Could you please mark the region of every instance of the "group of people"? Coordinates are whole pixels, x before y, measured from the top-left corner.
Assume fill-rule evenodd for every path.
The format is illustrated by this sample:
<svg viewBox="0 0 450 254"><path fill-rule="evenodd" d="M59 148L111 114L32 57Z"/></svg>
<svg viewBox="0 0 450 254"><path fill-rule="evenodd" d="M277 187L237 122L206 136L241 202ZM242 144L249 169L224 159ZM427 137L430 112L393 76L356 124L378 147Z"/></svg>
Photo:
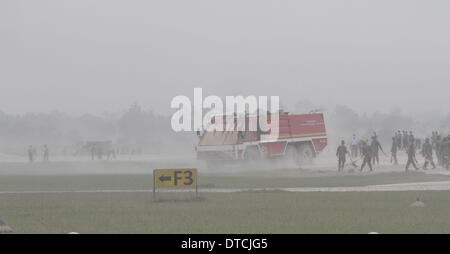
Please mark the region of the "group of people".
<svg viewBox="0 0 450 254"><path fill-rule="evenodd" d="M360 170L362 171L367 165L372 172L374 164L379 164L379 156L380 150L384 155L385 153L379 141L376 132L375 134L371 137L371 141L367 140L360 140L354 135L353 135L350 147L350 158L356 158L361 157L363 161ZM345 144L345 140L342 140L340 145L337 150L336 155L338 158L338 170L343 171L346 161L346 157L349 153ZM351 163L355 166L357 165L352 159Z"/></svg>
<svg viewBox="0 0 450 254"><path fill-rule="evenodd" d="M436 154L438 163L441 166L445 167L446 169L450 169L450 132L446 137L442 137L442 135L437 131L436 131L432 133L431 139L431 143L434 150Z"/></svg>
<svg viewBox="0 0 450 254"><path fill-rule="evenodd" d="M398 164L398 160L397 157L398 151L405 151L408 157L406 165L406 169L407 171L412 164L415 169L418 169L417 164L416 154L416 150L421 148L421 140L415 138L412 131L406 132L408 131L397 131L392 139L391 152L391 163ZM426 154L430 153L428 148L429 140L423 145L423 150L426 150ZM434 162L432 162L433 167L435 167Z"/></svg>
<svg viewBox="0 0 450 254"><path fill-rule="evenodd" d="M449 169L450 147L450 133L446 138L442 138L438 131L433 131L431 137L432 138L426 137L423 145L420 139L415 139L411 131L410 137L406 145L400 146L398 142L398 138L394 137L391 151L392 157L396 158L395 159L395 163L397 164L397 152L401 147L405 150L408 157L407 163L405 169L408 170L411 165L417 170L418 169L417 164L418 162L416 158L416 151L420 149L420 153L421 153L424 159L424 163L422 167L424 170L428 169L428 165L430 165L434 168L437 168L433 158L435 153L438 160L438 165L447 169Z"/></svg>
<svg viewBox="0 0 450 254"><path fill-rule="evenodd" d="M398 130L395 134L393 138L393 144L395 143L397 150L404 150L406 151L410 145L413 145L416 149L420 149L422 146L422 141L421 139L414 136L412 131L402 131Z"/></svg>
<svg viewBox="0 0 450 254"><path fill-rule="evenodd" d="M31 145L30 145L27 152L28 154L29 163L34 163L36 160L37 154L37 150ZM50 154L49 149L47 145L45 145L43 146L42 155L42 161L45 162L49 162L49 156Z"/></svg>
<svg viewBox="0 0 450 254"><path fill-rule="evenodd" d="M99 145L92 145L92 146L90 149L91 155L91 159L94 160L95 160L96 157L99 160L103 160L103 156L106 155L107 160L114 159L116 159L116 152L114 148L112 147L110 147L106 148Z"/></svg>
<svg viewBox="0 0 450 254"><path fill-rule="evenodd" d="M114 148L112 147L103 147L99 145L93 145L90 149L92 160L99 159L97 160L102 160L105 156L107 160L116 159L116 152ZM28 148L27 152L28 158L29 163L33 163L37 161L38 155L38 150L32 145L31 144ZM47 144L45 144L42 149L42 150L41 154L42 162L49 162L50 152L49 148Z"/></svg>
<svg viewBox="0 0 450 254"><path fill-rule="evenodd" d="M435 153L438 159L438 165L449 169L450 165L450 134L444 138L441 137L438 132L433 132L431 138L426 138L423 144L421 139L415 138L412 131L397 131L392 139L391 151L391 163L398 165L398 159L397 157L398 151L405 151L408 158L406 164L405 170L409 170L412 165L417 170L419 169L417 163L416 154L419 149L424 159L423 169L427 170L429 165L436 168L433 158L433 154ZM350 146L350 152L348 152L345 141L341 141L341 145L337 148L336 155L338 158L338 170L343 171L347 158L347 154L350 154L350 159L353 166L358 167L353 159L360 157L363 161L360 167L361 172L367 165L370 171L373 171L373 165L379 164L379 151L386 155L379 141L376 133L375 132L371 138L371 143L367 140L358 140L355 134L353 135Z"/></svg>

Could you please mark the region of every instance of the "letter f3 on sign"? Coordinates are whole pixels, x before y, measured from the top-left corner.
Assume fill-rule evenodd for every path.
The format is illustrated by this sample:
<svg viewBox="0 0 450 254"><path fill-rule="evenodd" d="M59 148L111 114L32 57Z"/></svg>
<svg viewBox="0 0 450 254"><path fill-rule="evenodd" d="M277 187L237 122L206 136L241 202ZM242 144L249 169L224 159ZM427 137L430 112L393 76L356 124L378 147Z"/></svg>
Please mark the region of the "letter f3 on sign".
<svg viewBox="0 0 450 254"><path fill-rule="evenodd" d="M158 169L154 171L154 185L158 188L197 188L197 169Z"/></svg>

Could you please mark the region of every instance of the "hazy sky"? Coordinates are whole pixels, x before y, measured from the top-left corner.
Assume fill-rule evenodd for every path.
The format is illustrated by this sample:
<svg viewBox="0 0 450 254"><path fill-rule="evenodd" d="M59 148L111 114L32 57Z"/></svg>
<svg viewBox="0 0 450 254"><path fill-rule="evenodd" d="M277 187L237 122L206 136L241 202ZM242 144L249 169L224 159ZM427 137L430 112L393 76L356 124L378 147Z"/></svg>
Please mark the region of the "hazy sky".
<svg viewBox="0 0 450 254"><path fill-rule="evenodd" d="M40 0L1 0L0 8L0 111L11 113L63 111L75 114L122 110L136 101L143 106L166 114L170 112L170 100L180 94L193 97L193 87L203 87L205 95L279 95L286 106L304 98L319 105L345 104L362 111L386 111L397 107L407 112L440 110L445 111L450 108L450 1L395 1L360 1L301 1L191 0L187 1L63 0L46 1Z"/></svg>

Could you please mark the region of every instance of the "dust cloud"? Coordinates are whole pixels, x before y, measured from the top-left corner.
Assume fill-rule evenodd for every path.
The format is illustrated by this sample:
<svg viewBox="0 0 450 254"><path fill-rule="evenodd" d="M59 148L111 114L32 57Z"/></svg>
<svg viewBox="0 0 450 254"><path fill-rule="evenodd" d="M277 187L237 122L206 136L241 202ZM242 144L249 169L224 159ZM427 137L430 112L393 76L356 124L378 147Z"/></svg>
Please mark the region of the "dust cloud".
<svg viewBox="0 0 450 254"><path fill-rule="evenodd" d="M353 133L361 139L368 139L376 132L385 151L389 151L392 136L398 131L413 131L415 136L422 139L437 131L446 136L450 129L450 116L448 95L450 58L449 1L372 1L288 1L281 3L273 1L224 1L220 3L202 0L184 1L58 1L54 0L36 1L5 0L0 3L0 173L32 174L45 173L143 173L157 167L198 167L206 170L233 171L272 168L293 168L283 160L255 166L242 163L219 169L208 169L196 156L197 135L189 132L176 133L171 129L170 119L173 112L169 102L177 95L192 96L194 87L203 87L206 96L280 96L281 108L292 113L324 112L329 144L315 163L335 164L335 150L342 139L349 143ZM92 156L92 150L102 148L104 154ZM43 163L46 144L50 162ZM27 163L30 151L35 163Z"/></svg>

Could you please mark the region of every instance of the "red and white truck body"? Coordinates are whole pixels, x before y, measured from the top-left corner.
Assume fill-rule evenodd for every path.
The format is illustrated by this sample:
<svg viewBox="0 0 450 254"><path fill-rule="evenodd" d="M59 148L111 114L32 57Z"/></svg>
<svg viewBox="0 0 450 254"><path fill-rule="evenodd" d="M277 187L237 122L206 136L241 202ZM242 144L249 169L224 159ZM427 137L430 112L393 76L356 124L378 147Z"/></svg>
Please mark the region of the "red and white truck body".
<svg viewBox="0 0 450 254"><path fill-rule="evenodd" d="M205 131L200 138L200 141L196 149L198 159L205 160L208 162L218 162L225 163L230 161L243 160L253 160L273 158L283 158L294 160L300 164L306 164L311 162L317 153L321 152L327 145L327 136L324 118L322 113L291 115L287 114L278 114L278 120L279 133L278 137L261 140L261 134L270 136L270 132L263 133L255 131L237 131L236 129L229 131ZM260 119L255 116L247 116L245 119L246 127L250 121L257 121ZM228 121L224 119L220 119L212 122L213 125L222 120L225 125ZM266 120L270 121L276 118L269 115ZM230 119L236 123L236 119ZM276 124L275 122L270 124Z"/></svg>

